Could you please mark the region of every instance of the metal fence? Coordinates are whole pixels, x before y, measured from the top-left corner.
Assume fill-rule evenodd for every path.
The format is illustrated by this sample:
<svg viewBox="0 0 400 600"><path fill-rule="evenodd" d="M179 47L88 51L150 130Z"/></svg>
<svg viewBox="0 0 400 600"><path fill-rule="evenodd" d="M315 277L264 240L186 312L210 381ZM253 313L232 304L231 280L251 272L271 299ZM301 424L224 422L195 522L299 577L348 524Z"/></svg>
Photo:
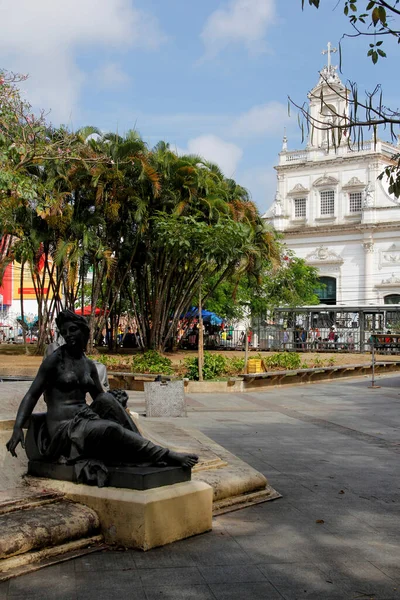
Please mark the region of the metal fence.
<svg viewBox="0 0 400 600"><path fill-rule="evenodd" d="M0 325L0 343L5 344L14 344L23 343L22 329L18 326ZM37 337L32 331L26 331L26 339L27 343L32 343L32 344L37 342Z"/></svg>
<svg viewBox="0 0 400 600"><path fill-rule="evenodd" d="M306 332L305 339L300 339L301 331L293 328L283 328L276 326L265 327L255 325L248 332L248 344L250 349L262 351L343 351L353 352L360 350L360 338L359 331L336 331L333 339L329 341L330 328L325 328L318 331L318 336ZM204 347L209 350L244 350L246 332L242 330L231 330L227 332L222 332L211 334L204 333ZM179 349L198 349L198 332L190 332L179 341Z"/></svg>
<svg viewBox="0 0 400 600"><path fill-rule="evenodd" d="M239 330L229 329L229 330L212 333L204 332L204 347L209 350L213 350L217 349L224 350L239 350L244 349L245 343L245 330ZM182 349L198 349L198 331L190 331L183 336L179 341L178 346Z"/></svg>
<svg viewBox="0 0 400 600"><path fill-rule="evenodd" d="M259 342L258 346L260 350L289 351L322 351L330 352L339 351L356 352L361 350L360 330L351 330L326 327L320 329L318 328L310 330L293 328L271 328L263 334L262 330L259 334ZM364 339L364 346L368 345L367 339Z"/></svg>
<svg viewBox="0 0 400 600"><path fill-rule="evenodd" d="M328 326L309 330L292 327L285 328L275 325L262 326L254 325L248 333L248 345L250 350L278 352L345 352L370 352L374 336L375 338L375 349L378 353L391 354L400 354L400 335L380 335L377 342L375 330L360 330L360 328L349 328ZM204 346L206 350L245 350L245 330L231 330L229 334L224 332L210 334L204 333ZM191 332L183 337L178 344L178 348L193 350L198 348L198 332Z"/></svg>
<svg viewBox="0 0 400 600"><path fill-rule="evenodd" d="M328 306L318 305L307 307L275 309L272 324L266 318L253 320L253 330L258 333L259 349L274 350L336 352L370 352L374 336L379 335L379 343L374 344L378 352L391 353L396 354L400 352L400 306L389 305L371 306Z"/></svg>

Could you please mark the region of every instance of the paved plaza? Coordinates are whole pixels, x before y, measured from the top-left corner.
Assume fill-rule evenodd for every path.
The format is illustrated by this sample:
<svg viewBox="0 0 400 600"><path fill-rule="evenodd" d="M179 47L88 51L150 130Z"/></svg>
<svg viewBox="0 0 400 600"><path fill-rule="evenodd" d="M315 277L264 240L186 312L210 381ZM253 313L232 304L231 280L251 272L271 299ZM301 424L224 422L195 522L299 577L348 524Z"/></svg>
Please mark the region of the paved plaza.
<svg viewBox="0 0 400 600"><path fill-rule="evenodd" d="M214 518L212 532L144 553L137 551L110 551L83 556L0 584L0 600L109 600L163 599L180 600L293 600L297 599L334 600L360 599L391 600L400 598L400 438L400 375L378 378L379 389L369 389L369 380L365 378L311 385L283 387L262 392L238 394L194 394L188 397L188 418L178 420L182 426L197 428L267 476L269 482L284 497ZM0 387L0 399L21 396L27 384L3 383ZM142 393L130 392L130 407L140 413L145 408Z"/></svg>

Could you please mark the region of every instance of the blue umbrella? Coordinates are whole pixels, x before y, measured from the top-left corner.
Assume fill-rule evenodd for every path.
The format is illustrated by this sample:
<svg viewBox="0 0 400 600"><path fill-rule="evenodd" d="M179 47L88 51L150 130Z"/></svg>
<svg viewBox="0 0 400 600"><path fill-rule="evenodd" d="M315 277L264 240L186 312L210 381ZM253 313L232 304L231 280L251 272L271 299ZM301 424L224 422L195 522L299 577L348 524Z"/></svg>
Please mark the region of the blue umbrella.
<svg viewBox="0 0 400 600"><path fill-rule="evenodd" d="M203 321L209 322L213 325L219 325L224 321L214 313L210 311L203 309L202 312ZM192 308L186 313L185 318L193 318L198 317L199 313L198 308Z"/></svg>

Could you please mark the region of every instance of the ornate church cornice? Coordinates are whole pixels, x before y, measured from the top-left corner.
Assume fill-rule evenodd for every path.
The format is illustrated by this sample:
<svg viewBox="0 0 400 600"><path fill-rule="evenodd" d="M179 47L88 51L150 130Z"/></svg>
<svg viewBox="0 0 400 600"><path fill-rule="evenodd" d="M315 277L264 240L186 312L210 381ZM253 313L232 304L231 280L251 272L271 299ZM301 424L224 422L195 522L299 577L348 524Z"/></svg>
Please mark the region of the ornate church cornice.
<svg viewBox="0 0 400 600"><path fill-rule="evenodd" d="M400 286L400 278L398 275L397 277L395 273L392 273L390 278L384 279L382 279L382 283L378 284L377 283L375 287L380 288L380 287L384 288L388 288L392 287L399 288Z"/></svg>
<svg viewBox="0 0 400 600"><path fill-rule="evenodd" d="M387 162L387 158L382 154L378 154L372 150L370 152L356 153L356 152L338 156L322 157L312 161L308 161L301 163L295 161L285 164L280 164L273 167L277 172L294 171L301 171L308 170L306 171L322 170L322 168L330 167L334 164L336 168L345 163L349 164L352 163L359 163L362 158L364 164L369 165L368 159L374 159L372 160L380 159L383 164L378 167L383 169ZM305 150L299 150L299 152L305 152Z"/></svg>
<svg viewBox="0 0 400 600"><path fill-rule="evenodd" d="M342 257L334 252L335 251L329 250L325 245L321 245L314 250L314 251L307 255L305 259L307 263L311 265L332 264L341 264L344 262Z"/></svg>
<svg viewBox="0 0 400 600"><path fill-rule="evenodd" d="M337 73L337 66L330 65L328 66L324 66L320 73L320 78L318 83L316 87L313 91L323 85L331 86L333 85L337 86L341 89L345 90L345 87L340 79L339 75Z"/></svg>
<svg viewBox="0 0 400 600"><path fill-rule="evenodd" d="M347 189L365 188L366 184L361 181L355 176L354 175L344 186L343 184L342 189L346 190Z"/></svg>
<svg viewBox="0 0 400 600"><path fill-rule="evenodd" d="M400 244L393 243L385 250L381 250L380 255L380 267L389 266L396 266L396 267L400 266Z"/></svg>
<svg viewBox="0 0 400 600"><path fill-rule="evenodd" d="M313 184L314 187L321 187L334 186L338 185L339 181L335 177L325 174L324 175L316 180Z"/></svg>
<svg viewBox="0 0 400 600"><path fill-rule="evenodd" d="M398 233L399 229L399 223L391 221L392 222L383 222L375 224L365 224L359 223L355 225L354 223L348 223L336 225L335 224L314 226L309 227L307 226L299 228L288 228L283 231L284 236L289 238L303 238L306 236L310 236L331 235L336 237L341 234L346 235L350 233L353 235L359 233L360 235L365 232L369 232L373 230L374 232L381 232L392 231Z"/></svg>
<svg viewBox="0 0 400 600"><path fill-rule="evenodd" d="M298 183L288 192L287 196L291 197L293 196L297 196L303 194L308 194L310 190L304 187L302 184Z"/></svg>

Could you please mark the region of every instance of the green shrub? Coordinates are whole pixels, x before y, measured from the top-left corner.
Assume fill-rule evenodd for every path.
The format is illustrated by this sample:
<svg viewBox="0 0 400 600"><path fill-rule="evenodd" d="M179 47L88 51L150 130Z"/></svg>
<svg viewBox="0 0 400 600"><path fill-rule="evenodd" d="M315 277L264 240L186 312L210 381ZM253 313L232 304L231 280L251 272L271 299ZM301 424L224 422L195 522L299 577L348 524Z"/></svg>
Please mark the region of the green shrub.
<svg viewBox="0 0 400 600"><path fill-rule="evenodd" d="M167 375L171 375L173 372L172 363L170 359L153 350L149 350L145 352L146 353L134 355L131 362L131 371L138 373L154 373Z"/></svg>
<svg viewBox="0 0 400 600"><path fill-rule="evenodd" d="M96 361L104 365L108 368L110 368L115 367L118 363L119 361L117 357L110 356L105 354L101 354L97 355L92 355L88 357L92 360Z"/></svg>
<svg viewBox="0 0 400 600"><path fill-rule="evenodd" d="M204 352L203 379L206 380L211 380L221 376L225 373L227 365L227 360L222 354L212 354L208 352ZM184 359L184 365L186 369L186 377L192 380L199 380L198 371L199 367L198 362L198 357Z"/></svg>
<svg viewBox="0 0 400 600"><path fill-rule="evenodd" d="M112 356L105 354L99 354L88 356L90 359L98 362L106 366L107 370L121 371L125 371L129 370L130 366L130 362L129 357L125 356L117 355Z"/></svg>
<svg viewBox="0 0 400 600"><path fill-rule="evenodd" d="M188 378L190 380L197 380L199 379L198 374L198 358L194 357L189 357L184 359L183 363L184 369L184 376ZM204 370L203 372L203 378L204 376Z"/></svg>
<svg viewBox="0 0 400 600"><path fill-rule="evenodd" d="M287 370L300 368L301 364L301 359L299 354L295 353L281 352L263 358L264 363L267 368L281 368Z"/></svg>
<svg viewBox="0 0 400 600"><path fill-rule="evenodd" d="M226 357L226 363L225 374L229 376L233 376L243 374L245 369L245 358L230 357Z"/></svg>
<svg viewBox="0 0 400 600"><path fill-rule="evenodd" d="M97 355L88 355L88 358L91 360L96 361L106 366L107 366L108 362L108 356L104 354L101 354Z"/></svg>
<svg viewBox="0 0 400 600"><path fill-rule="evenodd" d="M324 360L318 357L316 357L313 362L312 366L315 368L322 367L324 366Z"/></svg>

